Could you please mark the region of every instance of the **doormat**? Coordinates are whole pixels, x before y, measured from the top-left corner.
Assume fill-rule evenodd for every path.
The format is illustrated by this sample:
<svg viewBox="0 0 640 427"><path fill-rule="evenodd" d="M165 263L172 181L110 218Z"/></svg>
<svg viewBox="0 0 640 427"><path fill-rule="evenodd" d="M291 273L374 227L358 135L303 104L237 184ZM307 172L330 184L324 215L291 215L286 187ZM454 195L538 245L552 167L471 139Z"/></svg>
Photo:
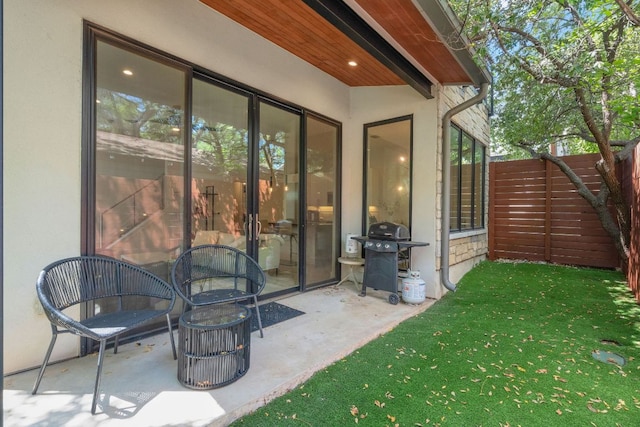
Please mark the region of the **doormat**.
<svg viewBox="0 0 640 427"><path fill-rule="evenodd" d="M262 324L263 329L276 324L293 318L305 314L304 312L291 308L276 302L270 302L259 306ZM251 331L253 332L259 330L255 307L251 307L252 316L251 317Z"/></svg>

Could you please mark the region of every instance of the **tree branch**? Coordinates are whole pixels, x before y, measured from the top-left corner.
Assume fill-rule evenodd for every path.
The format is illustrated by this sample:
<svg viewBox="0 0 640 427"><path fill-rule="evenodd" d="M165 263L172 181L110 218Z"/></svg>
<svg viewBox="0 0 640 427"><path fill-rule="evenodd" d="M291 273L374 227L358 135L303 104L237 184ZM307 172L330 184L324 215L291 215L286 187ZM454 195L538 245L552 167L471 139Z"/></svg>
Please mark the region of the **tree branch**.
<svg viewBox="0 0 640 427"><path fill-rule="evenodd" d="M630 6L631 1L629 1L629 4L625 3L624 0L615 0L618 5L628 19L631 24L635 26L640 26L640 16L633 11Z"/></svg>
<svg viewBox="0 0 640 427"><path fill-rule="evenodd" d="M619 162L626 159L631 155L635 148L640 142L640 136L632 140L626 142L621 150L615 152L615 162Z"/></svg>
<svg viewBox="0 0 640 427"><path fill-rule="evenodd" d="M569 11L574 21L578 27L584 27L584 22L578 12L568 1L564 0L557 3L559 4ZM588 32L584 32L587 43L593 53L596 51L596 43Z"/></svg>

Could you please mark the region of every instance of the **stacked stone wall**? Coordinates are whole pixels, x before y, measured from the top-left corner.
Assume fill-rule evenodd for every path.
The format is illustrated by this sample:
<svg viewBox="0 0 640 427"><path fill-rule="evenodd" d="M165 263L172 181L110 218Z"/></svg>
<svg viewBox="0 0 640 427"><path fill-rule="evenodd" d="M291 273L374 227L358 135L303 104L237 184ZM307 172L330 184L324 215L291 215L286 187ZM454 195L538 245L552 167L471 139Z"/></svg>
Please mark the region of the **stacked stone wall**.
<svg viewBox="0 0 640 427"><path fill-rule="evenodd" d="M484 224L487 224L488 200L489 189L490 125L488 98L485 101L475 105L453 116L452 123L486 146L485 201L485 213ZM488 252L488 232L486 227L483 229L451 234L449 264L454 265L470 260L484 259ZM440 88L439 97L440 118L453 107L475 96L477 92L475 88L468 86L448 86ZM442 185L440 181L437 190L438 198L437 207L438 223L437 262L437 268L440 269L441 261L440 257L441 233L440 229L441 223L441 203ZM442 177L442 144L438 146L438 176ZM440 134L439 141L443 140Z"/></svg>

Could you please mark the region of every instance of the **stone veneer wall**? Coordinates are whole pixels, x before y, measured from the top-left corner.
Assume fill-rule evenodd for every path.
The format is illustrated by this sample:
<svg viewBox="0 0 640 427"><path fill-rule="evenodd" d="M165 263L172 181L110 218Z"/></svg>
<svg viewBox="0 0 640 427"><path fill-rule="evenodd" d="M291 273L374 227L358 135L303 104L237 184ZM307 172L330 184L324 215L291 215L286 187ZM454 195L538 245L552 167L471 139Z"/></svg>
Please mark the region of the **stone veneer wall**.
<svg viewBox="0 0 640 427"><path fill-rule="evenodd" d="M480 103L461 112L452 117L452 122L464 131L486 146L485 197L485 229L476 230L452 234L450 244L450 267L470 261L474 264L485 259L488 252L488 231L486 227L488 223L489 167L490 150L489 146L490 138L490 122L488 104L488 97L485 103ZM475 88L467 86L446 86L440 87L439 98L439 116L442 117L451 108L478 94ZM438 182L437 189L437 210L438 222L436 253L437 257L436 268L440 271L441 265L441 211L442 182ZM438 176L442 177L442 144L438 145ZM439 141L442 141L442 129L439 129Z"/></svg>

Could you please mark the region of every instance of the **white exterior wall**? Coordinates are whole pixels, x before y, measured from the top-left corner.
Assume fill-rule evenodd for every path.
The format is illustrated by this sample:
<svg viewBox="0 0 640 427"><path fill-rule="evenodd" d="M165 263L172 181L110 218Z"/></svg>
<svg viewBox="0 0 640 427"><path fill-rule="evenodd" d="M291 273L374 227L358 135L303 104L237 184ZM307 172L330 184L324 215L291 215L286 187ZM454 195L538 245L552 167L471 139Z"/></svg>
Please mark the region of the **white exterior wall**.
<svg viewBox="0 0 640 427"><path fill-rule="evenodd" d="M437 173L436 160L438 127L436 98L429 100L407 87L379 87L375 88L356 88L352 89L350 126L344 131L343 170L343 211L362 213L363 165L363 128L365 124L413 114L413 143L412 212L411 237L413 241L428 242L429 246L412 248L412 269L421 271L421 278L426 281L426 297L435 297L437 279L435 262L436 232L436 183L440 181ZM343 242L346 233L359 233L362 227L361 215L353 215L343 219Z"/></svg>
<svg viewBox="0 0 640 427"><path fill-rule="evenodd" d="M408 87L350 88L259 36L234 23L196 0L64 0L4 0L4 130L4 242L4 372L9 373L38 366L41 362L50 339L50 328L35 294L35 282L42 267L55 260L80 254L82 86L83 24L84 19L235 80L342 122L343 136L342 240L348 232L360 233L361 227L363 124L410 114L414 115L413 239L429 242L430 246L413 250L413 266L431 286L428 296L440 296L436 269L439 197L439 118L442 101L426 99ZM79 349L79 339L62 335L55 346L52 360L77 356Z"/></svg>

